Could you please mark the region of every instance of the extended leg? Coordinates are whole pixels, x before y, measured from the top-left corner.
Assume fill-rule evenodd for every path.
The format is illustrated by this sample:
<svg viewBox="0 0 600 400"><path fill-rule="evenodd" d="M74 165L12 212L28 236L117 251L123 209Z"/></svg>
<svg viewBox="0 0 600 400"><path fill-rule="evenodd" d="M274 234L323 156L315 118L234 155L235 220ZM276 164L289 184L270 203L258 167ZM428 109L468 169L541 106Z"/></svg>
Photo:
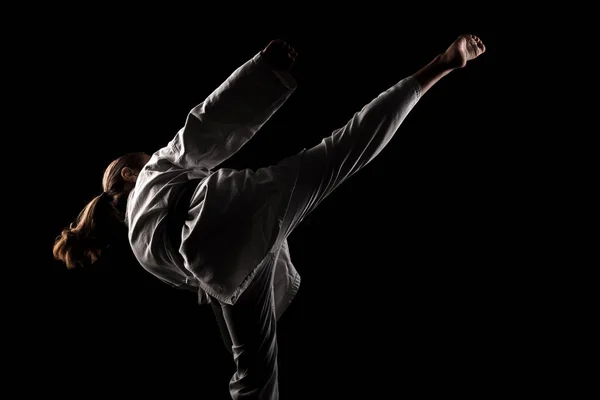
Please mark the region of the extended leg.
<svg viewBox="0 0 600 400"><path fill-rule="evenodd" d="M468 61L477 57L485 51L485 47L479 38L472 35L462 35L451 44L448 49L436 57L412 76L404 79L381 94L353 116L347 124L325 139L318 145L305 152L302 166L286 218L284 235L288 235L300 221L339 185L375 158L390 141L407 115L416 104L420 97L441 79L452 71L465 66Z"/></svg>

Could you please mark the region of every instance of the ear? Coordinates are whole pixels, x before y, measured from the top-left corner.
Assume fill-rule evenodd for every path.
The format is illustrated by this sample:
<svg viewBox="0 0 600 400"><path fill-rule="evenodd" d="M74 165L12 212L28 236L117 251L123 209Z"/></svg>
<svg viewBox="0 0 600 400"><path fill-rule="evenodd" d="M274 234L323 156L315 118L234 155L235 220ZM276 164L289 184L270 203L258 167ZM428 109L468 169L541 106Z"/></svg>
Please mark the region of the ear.
<svg viewBox="0 0 600 400"><path fill-rule="evenodd" d="M138 176L137 172L132 169L128 167L125 167L121 169L121 175L123 179L127 182L136 182Z"/></svg>

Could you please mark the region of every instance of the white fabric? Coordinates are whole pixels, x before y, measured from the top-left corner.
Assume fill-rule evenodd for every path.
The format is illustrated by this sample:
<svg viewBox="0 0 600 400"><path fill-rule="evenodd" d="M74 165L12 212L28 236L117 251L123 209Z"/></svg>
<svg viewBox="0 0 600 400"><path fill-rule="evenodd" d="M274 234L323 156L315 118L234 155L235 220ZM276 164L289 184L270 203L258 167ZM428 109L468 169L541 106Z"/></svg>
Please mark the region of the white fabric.
<svg viewBox="0 0 600 400"><path fill-rule="evenodd" d="M140 173L135 187L129 195L126 218L129 229L129 240L135 256L140 264L153 275L174 286L199 292L199 303L209 302L208 294L226 304L233 304L251 280L253 270L272 249L274 244L294 186L301 157L290 158L279 167L249 170L214 169L221 163L237 152L262 126L287 99L297 85L289 73L272 71L259 53L232 73L208 98L190 111L184 126L167 145L153 154L150 160ZM189 180L196 178L202 179L191 200L189 215L182 233L180 252L184 260L183 266L174 261L165 240L165 221L167 210L179 187ZM300 284L300 277L291 261L286 240L276 243L281 248L273 280L277 315L281 314L293 298Z"/></svg>

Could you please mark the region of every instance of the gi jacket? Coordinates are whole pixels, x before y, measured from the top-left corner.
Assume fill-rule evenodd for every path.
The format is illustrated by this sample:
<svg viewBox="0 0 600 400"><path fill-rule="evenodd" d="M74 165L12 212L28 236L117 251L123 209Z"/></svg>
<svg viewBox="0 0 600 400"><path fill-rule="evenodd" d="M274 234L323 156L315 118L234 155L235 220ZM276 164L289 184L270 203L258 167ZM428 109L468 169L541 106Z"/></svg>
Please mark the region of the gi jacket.
<svg viewBox="0 0 600 400"><path fill-rule="evenodd" d="M129 230L129 239L134 255L143 268L170 285L199 292L200 304L210 302L207 294L227 304L234 304L250 282L257 266L270 254L275 261L274 290L277 313L279 317L293 298L300 285L300 277L291 262L287 243L279 228L284 217L297 177L301 156L291 157L280 164L278 168L264 168L252 170L215 169L218 165L233 155L257 132L288 98L297 85L289 73L271 70L259 53L236 70L214 91L205 100L190 111L185 124L168 144L154 153L139 175L135 186L128 198L126 220ZM188 216L181 231L180 257L175 257L166 237L166 221L170 203L176 198L179 188L191 179L196 179L198 184L191 198Z"/></svg>

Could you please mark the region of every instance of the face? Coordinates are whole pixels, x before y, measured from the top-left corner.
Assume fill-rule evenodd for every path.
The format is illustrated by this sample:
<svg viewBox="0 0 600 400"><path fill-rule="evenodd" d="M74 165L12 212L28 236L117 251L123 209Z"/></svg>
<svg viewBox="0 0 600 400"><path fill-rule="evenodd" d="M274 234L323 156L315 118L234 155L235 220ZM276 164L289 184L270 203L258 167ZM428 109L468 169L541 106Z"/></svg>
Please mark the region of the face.
<svg viewBox="0 0 600 400"><path fill-rule="evenodd" d="M129 183L133 184L137 181L138 173L139 175L139 170L133 169L126 167L121 170L121 174L124 180ZM151 156L147 154L142 155L142 161L143 165L147 164L151 158Z"/></svg>

